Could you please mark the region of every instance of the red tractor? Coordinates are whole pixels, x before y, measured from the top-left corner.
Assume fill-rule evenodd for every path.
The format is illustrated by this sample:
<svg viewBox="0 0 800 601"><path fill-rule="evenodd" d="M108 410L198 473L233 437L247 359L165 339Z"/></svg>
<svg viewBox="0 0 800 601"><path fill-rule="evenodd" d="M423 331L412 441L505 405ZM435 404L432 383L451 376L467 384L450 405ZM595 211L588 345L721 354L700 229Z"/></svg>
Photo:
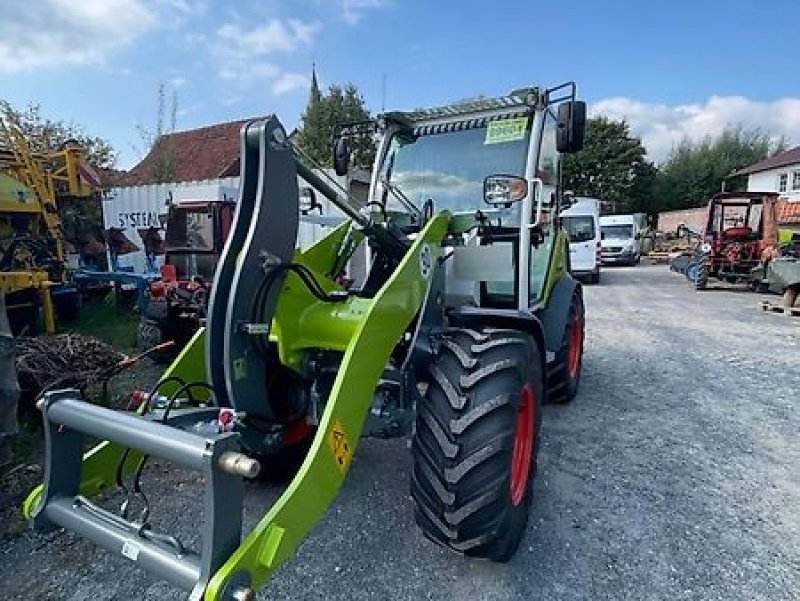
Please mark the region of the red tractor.
<svg viewBox="0 0 800 601"><path fill-rule="evenodd" d="M140 348L147 349L167 341L175 341L171 351L164 351L154 354L154 359L165 361L182 349L198 328L201 320L205 318L209 292L218 260L232 224L235 203L227 200L215 201L180 201L171 203L168 212L164 242L165 258L161 271L161 278L150 284L147 291L148 302L142 313L138 329L137 341ZM142 234L144 238L147 247L146 234ZM150 232L158 236L158 231Z"/></svg>
<svg viewBox="0 0 800 601"><path fill-rule="evenodd" d="M763 278L764 266L777 252L778 238L776 208L777 194L760 192L717 193L709 202L707 223L694 260L687 268L687 276L698 290L706 289L710 278L732 284L745 283L753 289L758 288Z"/></svg>

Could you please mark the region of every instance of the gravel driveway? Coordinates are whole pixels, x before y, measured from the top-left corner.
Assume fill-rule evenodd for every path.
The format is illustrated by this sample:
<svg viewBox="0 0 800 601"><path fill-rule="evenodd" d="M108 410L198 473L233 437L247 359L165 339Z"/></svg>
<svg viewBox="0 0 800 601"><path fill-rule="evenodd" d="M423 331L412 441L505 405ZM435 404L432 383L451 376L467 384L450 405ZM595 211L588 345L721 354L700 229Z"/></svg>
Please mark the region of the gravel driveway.
<svg viewBox="0 0 800 601"><path fill-rule="evenodd" d="M259 595L259 599L379 600L456 599L506 600L559 599L800 599L800 319L757 312L757 295L727 291L693 292L684 279L661 266L605 269L602 285L586 287L587 343L583 379L578 397L571 405L545 407L539 468L529 529L518 554L506 565L472 561L450 554L426 541L414 526L408 479L410 464L406 440L364 440L359 447L351 473L336 503L298 552ZM0 598L27 600L181 599L185 597L133 568L129 561L102 552L68 534L23 534L0 541ZM154 511L158 521L192 542L197 481L191 473L153 468L145 485L156 500ZM247 522L251 525L279 491L254 485L248 494Z"/></svg>

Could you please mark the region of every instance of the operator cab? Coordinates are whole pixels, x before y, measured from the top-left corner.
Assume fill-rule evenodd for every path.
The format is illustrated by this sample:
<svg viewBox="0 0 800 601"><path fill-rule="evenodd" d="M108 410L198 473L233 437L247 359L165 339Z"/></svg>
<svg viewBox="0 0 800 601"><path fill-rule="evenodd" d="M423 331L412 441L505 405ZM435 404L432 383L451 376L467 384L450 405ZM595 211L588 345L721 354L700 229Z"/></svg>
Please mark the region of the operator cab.
<svg viewBox="0 0 800 601"><path fill-rule="evenodd" d="M412 235L434 214L447 210L453 217L441 260L446 261L446 305L454 306L466 304L528 311L542 302L548 280L560 274L551 273L550 260L555 242L554 226L561 202L559 153L578 151L582 147L586 105L576 100L574 84L566 84L550 89L526 88L497 99L481 99L444 107L406 112L392 112L379 116L377 127L382 136L367 205L372 220ZM338 174L346 173L348 152L342 136L335 142L334 161Z"/></svg>

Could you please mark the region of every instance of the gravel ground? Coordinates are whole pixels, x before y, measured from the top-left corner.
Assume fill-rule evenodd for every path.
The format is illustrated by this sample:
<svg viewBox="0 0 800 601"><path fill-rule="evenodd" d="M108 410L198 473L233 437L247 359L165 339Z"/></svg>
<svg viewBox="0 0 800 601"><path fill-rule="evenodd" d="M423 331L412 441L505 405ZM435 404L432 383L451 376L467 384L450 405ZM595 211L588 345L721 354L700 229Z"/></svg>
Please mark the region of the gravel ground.
<svg viewBox="0 0 800 601"><path fill-rule="evenodd" d="M507 600L554 599L800 599L800 410L797 405L800 386L800 319L757 312L757 295L727 291L693 292L683 278L658 265L604 270L602 285L586 287L587 343L583 379L578 397L571 405L545 407L535 499L528 530L518 554L505 565L465 560L428 543L414 527L408 479L410 464L406 440L364 440L359 447L351 473L333 507L292 559L258 595L259 599L377 600L458 599ZM130 563L66 534L37 535L26 533L0 541L0 598L32 600L184 599L183 595L135 570ZM198 484L194 475L156 465L147 482L158 520L190 543L195 533L194 505ZM245 522L251 525L279 490L261 485L249 489Z"/></svg>

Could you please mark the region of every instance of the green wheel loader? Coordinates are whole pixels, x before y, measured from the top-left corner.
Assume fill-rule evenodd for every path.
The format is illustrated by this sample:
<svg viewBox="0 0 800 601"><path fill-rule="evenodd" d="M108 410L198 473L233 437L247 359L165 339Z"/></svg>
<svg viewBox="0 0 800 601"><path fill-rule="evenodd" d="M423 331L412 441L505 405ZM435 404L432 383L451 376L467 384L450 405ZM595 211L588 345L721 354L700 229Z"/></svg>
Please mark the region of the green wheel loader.
<svg viewBox="0 0 800 601"><path fill-rule="evenodd" d="M45 481L27 500L24 509L35 529L68 528L185 590L192 600L250 599L297 547L326 510L342 484L361 435L412 435L413 472L410 477L416 520L425 537L467 555L504 562L514 554L525 529L532 496L543 401L566 402L575 396L581 372L585 315L580 285L569 276L568 243L558 221L561 198L559 158L582 147L586 104L576 100L574 83L551 88L527 87L501 97L424 110L384 113L374 122L340 127L333 144L337 173L347 172L349 134L366 129L380 139L367 205L358 207L317 175L292 146L275 116L245 125L241 135L241 181L235 221L217 268L206 324L187 345L135 413L118 412L86 403L75 390L51 391L40 400L46 435ZM201 543L197 549L152 526L140 478L150 455L199 471L203 477ZM346 214L348 219L308 249L295 249L299 214L298 173ZM250 532L242 533L243 480L261 473L293 476L285 491ZM369 257L363 278L342 277L355 251ZM92 497L117 484L125 500L118 510ZM84 453L86 435L105 441Z"/></svg>

